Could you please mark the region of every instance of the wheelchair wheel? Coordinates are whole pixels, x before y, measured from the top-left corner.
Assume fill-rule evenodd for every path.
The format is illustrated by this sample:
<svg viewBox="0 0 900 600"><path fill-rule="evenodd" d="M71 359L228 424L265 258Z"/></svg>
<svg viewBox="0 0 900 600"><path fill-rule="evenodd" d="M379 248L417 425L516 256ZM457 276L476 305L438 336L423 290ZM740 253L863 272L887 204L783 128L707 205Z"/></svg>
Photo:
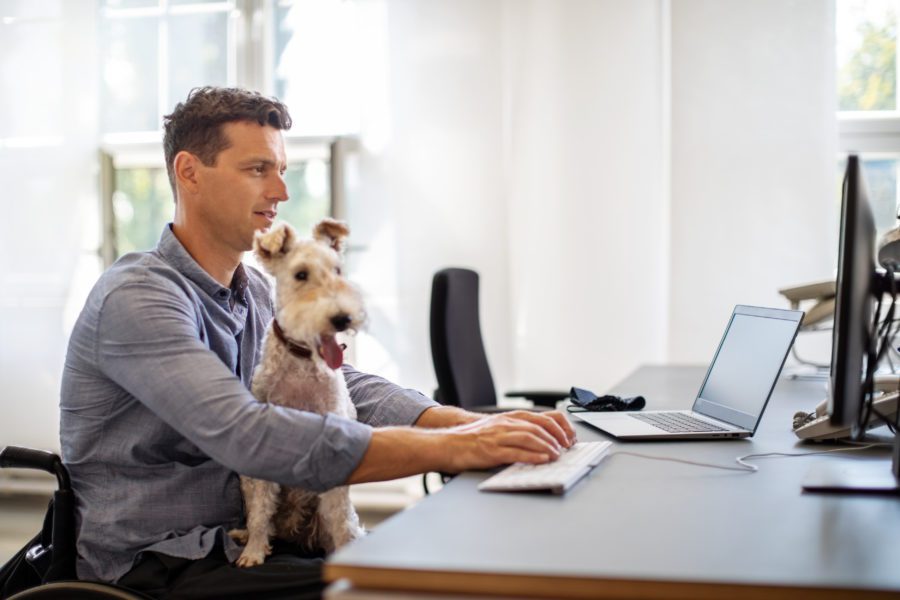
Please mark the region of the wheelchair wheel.
<svg viewBox="0 0 900 600"><path fill-rule="evenodd" d="M133 600L148 600L147 596L126 590L113 585L98 583L72 581L70 582L56 582L42 585L18 593L12 596L9 600Z"/></svg>

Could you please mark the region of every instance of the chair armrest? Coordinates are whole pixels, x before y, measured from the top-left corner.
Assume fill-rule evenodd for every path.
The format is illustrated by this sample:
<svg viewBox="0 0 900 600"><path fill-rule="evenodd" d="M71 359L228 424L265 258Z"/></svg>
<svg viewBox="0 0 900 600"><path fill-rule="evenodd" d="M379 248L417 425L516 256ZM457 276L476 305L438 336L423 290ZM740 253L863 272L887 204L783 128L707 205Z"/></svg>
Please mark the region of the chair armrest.
<svg viewBox="0 0 900 600"><path fill-rule="evenodd" d="M56 476L60 490L70 490L69 476L58 455L44 451L12 446L6 446L0 452L0 468L17 468L39 470L45 471Z"/></svg>
<svg viewBox="0 0 900 600"><path fill-rule="evenodd" d="M537 406L543 406L554 407L558 401L571 397L569 391L510 391L505 393L505 396L510 398L519 397L527 399L531 401Z"/></svg>

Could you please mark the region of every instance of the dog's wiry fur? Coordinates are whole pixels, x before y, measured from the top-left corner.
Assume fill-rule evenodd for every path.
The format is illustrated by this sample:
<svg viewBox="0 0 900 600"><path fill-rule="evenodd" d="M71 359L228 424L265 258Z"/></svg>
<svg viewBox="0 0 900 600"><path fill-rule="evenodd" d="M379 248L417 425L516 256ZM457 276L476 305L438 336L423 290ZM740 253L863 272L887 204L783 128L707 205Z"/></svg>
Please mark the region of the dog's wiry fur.
<svg viewBox="0 0 900 600"><path fill-rule="evenodd" d="M292 228L283 224L256 236L254 250L264 268L276 278L275 318L288 339L311 350L310 358L297 357L278 339L270 325L264 340L261 360L254 373L252 391L257 400L323 414L330 412L348 418L357 418L339 365L341 358L334 339L336 333L345 329L356 329L365 321L360 295L340 273L341 256L349 230L343 223L326 218L315 227L312 240L299 240ZM310 550L323 550L329 553L363 534L358 517L350 502L347 487L339 487L320 494L297 488L282 487L275 483L241 476L241 484L247 515L247 529L228 532L233 538L246 545L236 564L243 567L261 564L271 551L270 541L273 536L302 546Z"/></svg>

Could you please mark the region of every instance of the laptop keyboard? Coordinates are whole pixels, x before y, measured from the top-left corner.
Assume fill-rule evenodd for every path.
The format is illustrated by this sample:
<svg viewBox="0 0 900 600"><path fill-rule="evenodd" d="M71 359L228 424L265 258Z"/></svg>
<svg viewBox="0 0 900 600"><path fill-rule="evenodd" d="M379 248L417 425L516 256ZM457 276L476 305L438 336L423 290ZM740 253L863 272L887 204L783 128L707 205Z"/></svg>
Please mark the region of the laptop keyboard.
<svg viewBox="0 0 900 600"><path fill-rule="evenodd" d="M712 424L706 421L695 418L687 414L681 413L659 412L661 413L629 413L629 416L649 424L670 433L692 433L697 432L701 433L710 432L729 431L726 429Z"/></svg>

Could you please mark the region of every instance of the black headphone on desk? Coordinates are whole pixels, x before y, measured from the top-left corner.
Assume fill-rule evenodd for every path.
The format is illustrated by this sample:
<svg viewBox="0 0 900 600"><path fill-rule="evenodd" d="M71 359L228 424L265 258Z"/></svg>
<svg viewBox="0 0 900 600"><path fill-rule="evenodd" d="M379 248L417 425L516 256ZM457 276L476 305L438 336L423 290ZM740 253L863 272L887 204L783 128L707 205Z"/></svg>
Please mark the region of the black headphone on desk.
<svg viewBox="0 0 900 600"><path fill-rule="evenodd" d="M598 396L592 392L583 388L572 387L570 391L570 398L572 405L567 406L568 412L607 411L637 411L643 409L646 403L643 396L626 397L622 397L611 395ZM577 409L573 410L573 405Z"/></svg>

